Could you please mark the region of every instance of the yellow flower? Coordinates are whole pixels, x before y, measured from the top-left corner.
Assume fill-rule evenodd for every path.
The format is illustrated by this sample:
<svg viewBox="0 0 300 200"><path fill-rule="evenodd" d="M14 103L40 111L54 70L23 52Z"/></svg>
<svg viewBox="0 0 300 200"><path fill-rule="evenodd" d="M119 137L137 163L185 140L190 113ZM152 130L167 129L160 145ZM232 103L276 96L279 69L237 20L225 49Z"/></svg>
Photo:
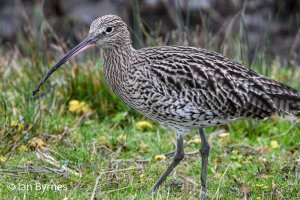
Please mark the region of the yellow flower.
<svg viewBox="0 0 300 200"><path fill-rule="evenodd" d="M126 135L122 134L121 134L117 137L117 141L121 142L126 140Z"/></svg>
<svg viewBox="0 0 300 200"><path fill-rule="evenodd" d="M26 151L28 149L26 145L22 144L23 145L20 145L17 149L20 151Z"/></svg>
<svg viewBox="0 0 300 200"><path fill-rule="evenodd" d="M143 173L141 174L140 175L140 179L143 179L145 176L145 174Z"/></svg>
<svg viewBox="0 0 300 200"><path fill-rule="evenodd" d="M24 125L18 121L17 120L13 120L12 122L11 120L10 126L16 128L19 132L23 130L24 129Z"/></svg>
<svg viewBox="0 0 300 200"><path fill-rule="evenodd" d="M196 144L202 143L201 142L201 138L197 137L193 139L192 142Z"/></svg>
<svg viewBox="0 0 300 200"><path fill-rule="evenodd" d="M69 103L69 110L70 112L79 113L86 113L91 112L91 110L89 104L85 103L87 102L81 101L83 102L76 100L71 100Z"/></svg>
<svg viewBox="0 0 300 200"><path fill-rule="evenodd" d="M15 120L13 120L12 122L11 120L10 126L13 127L14 127L18 126L19 122Z"/></svg>
<svg viewBox="0 0 300 200"><path fill-rule="evenodd" d="M3 156L0 156L0 161L3 162L7 161L7 157Z"/></svg>
<svg viewBox="0 0 300 200"><path fill-rule="evenodd" d="M45 147L46 145L45 141L43 139L36 137L32 138L28 143L28 146L35 149L36 148Z"/></svg>
<svg viewBox="0 0 300 200"><path fill-rule="evenodd" d="M272 140L270 144L271 148L278 148L279 146L278 142L274 140Z"/></svg>
<svg viewBox="0 0 300 200"><path fill-rule="evenodd" d="M166 158L166 156L164 154L160 154L155 156L155 160L161 161L159 160L165 160Z"/></svg>
<svg viewBox="0 0 300 200"><path fill-rule="evenodd" d="M80 102L77 100L73 100L69 102L69 111L72 112L78 112L78 111L80 108Z"/></svg>
<svg viewBox="0 0 300 200"><path fill-rule="evenodd" d="M84 102L81 102L81 109L83 113L86 113L91 112L90 106Z"/></svg>
<svg viewBox="0 0 300 200"><path fill-rule="evenodd" d="M253 186L258 188L267 189L269 188L267 185L258 183L256 184L253 185Z"/></svg>
<svg viewBox="0 0 300 200"><path fill-rule="evenodd" d="M229 136L229 133L225 132L220 134L219 133L219 137L224 138Z"/></svg>
<svg viewBox="0 0 300 200"><path fill-rule="evenodd" d="M151 122L144 120L140 120L142 121L138 121L135 125L136 129L141 130L145 129L146 128L153 128L153 126Z"/></svg>

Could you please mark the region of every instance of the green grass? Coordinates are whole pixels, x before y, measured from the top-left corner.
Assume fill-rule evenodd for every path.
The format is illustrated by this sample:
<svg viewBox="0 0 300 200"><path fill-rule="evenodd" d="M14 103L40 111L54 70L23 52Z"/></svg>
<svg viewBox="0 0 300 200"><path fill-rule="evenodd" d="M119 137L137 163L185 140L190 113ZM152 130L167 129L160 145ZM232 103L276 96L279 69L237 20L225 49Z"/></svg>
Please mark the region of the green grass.
<svg viewBox="0 0 300 200"><path fill-rule="evenodd" d="M141 130L136 128L135 124L144 118L123 104L107 87L101 69L101 62L93 57L86 57L81 61L73 63L69 69L65 65L51 79L53 88L41 98L32 98L31 92L43 72L37 72L37 68L29 59L21 58L6 66L0 66L2 77L0 85L1 92L0 123L0 169L0 192L2 199L64 199L89 199L93 193L96 199L153 199L148 192L160 175L170 162L170 158L159 161L155 159L156 155L168 153L174 149L175 138L173 133L156 124L151 128ZM221 127L206 128L207 134L223 128L229 135L225 137L216 136L210 141L212 148L209 160L208 182L209 198L226 199L244 198L243 190L251 189L245 196L255 199L299 199L300 165L300 123L285 121L279 117L263 121L251 120L240 120ZM167 181L153 197L157 199L198 199L200 188L200 174L201 158L198 153L186 157L169 177ZM299 88L299 75L296 69L276 68L268 71L258 66L256 70ZM75 99L86 102L92 110L89 114L69 112L69 102ZM185 137L185 152L197 151L201 147L193 140L198 136L197 132L193 132ZM46 159L42 159L43 155L51 156L53 163ZM3 56L4 63L9 62L10 56ZM278 149L270 144L275 141L279 144ZM44 171L36 171L42 167L49 167ZM48 87L48 83L41 89L45 92ZM64 168L68 171L56 171ZM41 185L48 188L43 191ZM98 182L95 188L96 178Z"/></svg>
<svg viewBox="0 0 300 200"><path fill-rule="evenodd" d="M0 48L0 160L0 199L89 199L94 195L95 199L199 199L201 160L200 154L193 154L185 158L168 178L161 188L153 196L148 192L160 175L171 161L171 156L164 160L158 160L154 157L174 150L175 137L173 133L154 123L152 128L136 129L136 122L146 119L126 106L109 89L104 79L101 62L93 50L86 53L83 58L72 62L55 73L43 87L39 97L33 99L31 91L61 52L52 48L49 37L60 46L65 46L51 30L45 20L38 13L43 11L36 8L37 14L33 16L38 27L34 27L28 18L25 30L32 30L24 36L20 33L17 38L18 51L9 51ZM246 197L250 199L300 199L300 124L295 121L287 121L274 117L265 121L249 120L240 120L224 126L214 127L205 129L208 134L223 129L228 135L213 137L210 142L212 148L209 159L208 180L208 199L241 199ZM134 36L137 45L143 47L144 43L140 39L143 32L147 45L171 45L188 37L188 44L195 46L202 42L204 48L214 49L244 63L251 63L251 68L258 72L300 89L300 76L298 68L280 66L276 60L271 64L265 48L268 38L257 49L254 60L249 61L247 41L247 29L241 28L240 38L231 38L230 29L219 46L208 27L204 23L201 41L198 34L181 30L180 34L166 34L166 38L159 37L159 28L150 33L145 33L145 27L140 27L140 20L137 14L135 19ZM185 152L195 152L201 147L197 142L198 133L195 131L185 137ZM69 111L69 103L73 100L79 100L90 107L91 113L73 113ZM189 26L182 21L181 26Z"/></svg>

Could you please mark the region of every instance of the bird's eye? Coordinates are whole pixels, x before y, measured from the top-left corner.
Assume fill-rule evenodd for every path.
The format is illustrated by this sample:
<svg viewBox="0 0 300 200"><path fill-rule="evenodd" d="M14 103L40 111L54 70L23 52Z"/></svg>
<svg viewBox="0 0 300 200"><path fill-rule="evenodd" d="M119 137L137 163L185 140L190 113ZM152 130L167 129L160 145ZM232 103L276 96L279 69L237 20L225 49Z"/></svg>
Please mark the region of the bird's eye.
<svg viewBox="0 0 300 200"><path fill-rule="evenodd" d="M110 33L111 32L113 28L111 27L107 27L106 30L107 33Z"/></svg>

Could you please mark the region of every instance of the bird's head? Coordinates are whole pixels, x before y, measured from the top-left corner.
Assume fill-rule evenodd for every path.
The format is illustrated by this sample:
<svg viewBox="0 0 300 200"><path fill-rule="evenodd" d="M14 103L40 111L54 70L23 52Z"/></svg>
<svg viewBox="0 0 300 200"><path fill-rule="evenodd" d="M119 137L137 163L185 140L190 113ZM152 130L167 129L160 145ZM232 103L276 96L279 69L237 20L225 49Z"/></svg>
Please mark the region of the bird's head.
<svg viewBox="0 0 300 200"><path fill-rule="evenodd" d="M92 22L88 36L80 43L63 56L47 73L44 77L39 83L33 91L33 96L38 92L40 87L51 75L55 71L62 65L66 62L71 58L75 56L81 52L89 48L97 45L104 49L111 48L120 48L127 47L131 45L131 41L129 32L125 23L121 19L121 18L115 15L106 15L97 19Z"/></svg>
<svg viewBox="0 0 300 200"><path fill-rule="evenodd" d="M90 27L89 36L87 37L92 39L91 40L96 44L103 48L119 48L126 45L131 44L130 36L127 27L126 23L123 22L120 17L119 17L115 15L105 15L93 21Z"/></svg>

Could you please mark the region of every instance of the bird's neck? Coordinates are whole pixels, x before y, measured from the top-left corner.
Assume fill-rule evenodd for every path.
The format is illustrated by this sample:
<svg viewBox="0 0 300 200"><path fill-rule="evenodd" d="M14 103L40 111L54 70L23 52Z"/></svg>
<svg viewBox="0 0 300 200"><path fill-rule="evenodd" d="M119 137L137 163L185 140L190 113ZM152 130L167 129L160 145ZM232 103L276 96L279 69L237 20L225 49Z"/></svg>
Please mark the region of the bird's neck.
<svg viewBox="0 0 300 200"><path fill-rule="evenodd" d="M134 52L135 51L131 45L127 45L127 46L111 48L106 48L102 49L102 55L104 71L109 74L126 71L129 66L130 59L131 59Z"/></svg>
<svg viewBox="0 0 300 200"><path fill-rule="evenodd" d="M133 48L131 45L127 45L117 48L108 48L102 49L103 69L106 78L109 84L113 90L117 93L119 93L120 88L118 87L121 85L120 82L125 82L127 78L126 76L127 72L130 67L130 63L135 50Z"/></svg>

